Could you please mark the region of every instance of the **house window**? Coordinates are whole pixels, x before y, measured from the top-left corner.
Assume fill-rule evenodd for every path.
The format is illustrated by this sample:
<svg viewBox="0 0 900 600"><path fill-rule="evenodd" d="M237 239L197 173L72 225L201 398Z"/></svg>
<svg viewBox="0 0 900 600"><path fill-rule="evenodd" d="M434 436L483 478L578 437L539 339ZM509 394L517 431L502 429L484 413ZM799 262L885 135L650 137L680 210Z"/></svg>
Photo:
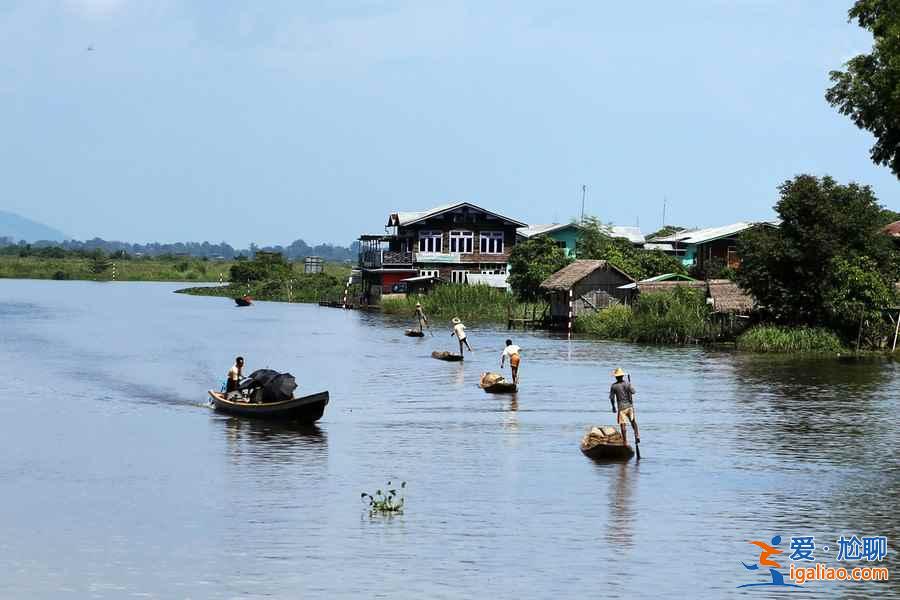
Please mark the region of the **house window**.
<svg viewBox="0 0 900 600"><path fill-rule="evenodd" d="M473 253L473 243L474 235L472 231L456 230L452 230L450 233L450 253Z"/></svg>
<svg viewBox="0 0 900 600"><path fill-rule="evenodd" d="M429 277L440 278L440 271L435 269L435 270L424 269L419 271L419 275L425 277Z"/></svg>
<svg viewBox="0 0 900 600"><path fill-rule="evenodd" d="M504 233L495 231L487 231L480 234L480 252L483 254L503 254L504 250Z"/></svg>
<svg viewBox="0 0 900 600"><path fill-rule="evenodd" d="M451 282L457 284L463 284L467 283L467 277L470 271L460 270L453 270L451 273Z"/></svg>
<svg viewBox="0 0 900 600"><path fill-rule="evenodd" d="M503 275L507 273L507 266L504 264L481 264L481 274L498 275Z"/></svg>
<svg viewBox="0 0 900 600"><path fill-rule="evenodd" d="M567 245L566 241L556 241L555 243L557 247L563 250L566 250L567 246Z"/></svg>
<svg viewBox="0 0 900 600"><path fill-rule="evenodd" d="M442 232L436 231L423 230L419 232L419 252L433 252L437 253L442 251Z"/></svg>

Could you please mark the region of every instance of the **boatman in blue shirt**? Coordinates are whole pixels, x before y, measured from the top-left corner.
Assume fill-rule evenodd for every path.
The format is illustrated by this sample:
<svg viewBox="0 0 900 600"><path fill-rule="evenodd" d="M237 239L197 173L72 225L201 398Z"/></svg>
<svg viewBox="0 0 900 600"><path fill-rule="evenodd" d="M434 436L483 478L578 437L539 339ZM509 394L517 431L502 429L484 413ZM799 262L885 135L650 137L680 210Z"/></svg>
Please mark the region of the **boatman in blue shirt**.
<svg viewBox="0 0 900 600"><path fill-rule="evenodd" d="M612 411L617 414L617 421L621 429L621 434L623 439L623 443L627 445L626 425L630 421L635 437L635 443L640 443L639 431L635 416L633 404L633 396L636 392L630 381L625 381L626 373L620 368L618 368L612 373L616 380L611 387L609 397L612 407Z"/></svg>

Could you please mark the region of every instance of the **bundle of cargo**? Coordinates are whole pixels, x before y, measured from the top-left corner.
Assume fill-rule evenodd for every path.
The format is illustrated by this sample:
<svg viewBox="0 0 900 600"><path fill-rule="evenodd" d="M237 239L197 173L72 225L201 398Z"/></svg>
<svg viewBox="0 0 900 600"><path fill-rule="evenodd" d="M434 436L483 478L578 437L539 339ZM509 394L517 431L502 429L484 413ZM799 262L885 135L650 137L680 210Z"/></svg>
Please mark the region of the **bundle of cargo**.
<svg viewBox="0 0 900 600"><path fill-rule="evenodd" d="M492 372L486 372L481 374L480 387L489 393L512 393L517 391L517 387L515 383L507 381L501 374Z"/></svg>
<svg viewBox="0 0 900 600"><path fill-rule="evenodd" d="M583 453L590 458L602 461L628 461L634 454L634 450L625 443L619 430L610 426L594 426L583 436L580 447Z"/></svg>

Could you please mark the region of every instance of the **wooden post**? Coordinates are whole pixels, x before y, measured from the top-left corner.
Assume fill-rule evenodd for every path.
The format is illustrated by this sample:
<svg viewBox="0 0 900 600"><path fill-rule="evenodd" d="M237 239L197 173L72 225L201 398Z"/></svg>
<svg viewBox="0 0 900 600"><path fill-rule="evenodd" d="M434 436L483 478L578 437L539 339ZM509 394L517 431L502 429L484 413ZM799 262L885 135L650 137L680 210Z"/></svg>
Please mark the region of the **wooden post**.
<svg viewBox="0 0 900 600"><path fill-rule="evenodd" d="M896 350L897 341L898 337L898 332L900 332L900 311L898 311L897 323L896 324L892 347L892 353Z"/></svg>
<svg viewBox="0 0 900 600"><path fill-rule="evenodd" d="M571 336L573 327L574 305L574 295L573 290L574 289L570 288L569 293L569 300L568 323L568 335Z"/></svg>
<svg viewBox="0 0 900 600"><path fill-rule="evenodd" d="M857 340L856 347L856 352L858 353L860 349L862 327L863 327L864 312L861 311Z"/></svg>

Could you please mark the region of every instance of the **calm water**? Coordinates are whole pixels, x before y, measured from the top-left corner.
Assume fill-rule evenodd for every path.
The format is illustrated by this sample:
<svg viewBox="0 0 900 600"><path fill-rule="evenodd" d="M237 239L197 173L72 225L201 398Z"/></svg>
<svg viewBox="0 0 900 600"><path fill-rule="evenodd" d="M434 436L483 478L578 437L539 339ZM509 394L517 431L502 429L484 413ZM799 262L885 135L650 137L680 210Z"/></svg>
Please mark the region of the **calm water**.
<svg viewBox="0 0 900 600"><path fill-rule="evenodd" d="M522 389L515 397L490 397L476 387L480 371L496 370L505 330L470 327L474 355L462 365L434 361L429 352L456 344L443 329L421 340L401 336L402 324L371 315L312 306L263 303L241 310L224 300L171 294L176 285L0 281L0 353L6 382L0 411L0 598L228 598L237 597L530 598L608 596L621 598L778 596L770 591L739 592L735 586L765 579L741 567L759 556L747 540L813 534L822 545L842 534L887 535L890 543L888 566L896 570L900 484L898 405L900 374L894 362L777 361L690 348L657 348L518 333L514 337L523 348ZM317 429L304 431L219 416L206 407L206 389L219 386L235 354L245 355L249 369L267 367L294 372L304 391L330 390L332 402ZM612 369L620 365L633 372L644 461L600 466L582 457L577 445L586 425L614 422L606 397ZM368 517L358 497L390 480L408 480L406 513L390 519ZM891 584L813 584L777 597L900 597L895 573Z"/></svg>

